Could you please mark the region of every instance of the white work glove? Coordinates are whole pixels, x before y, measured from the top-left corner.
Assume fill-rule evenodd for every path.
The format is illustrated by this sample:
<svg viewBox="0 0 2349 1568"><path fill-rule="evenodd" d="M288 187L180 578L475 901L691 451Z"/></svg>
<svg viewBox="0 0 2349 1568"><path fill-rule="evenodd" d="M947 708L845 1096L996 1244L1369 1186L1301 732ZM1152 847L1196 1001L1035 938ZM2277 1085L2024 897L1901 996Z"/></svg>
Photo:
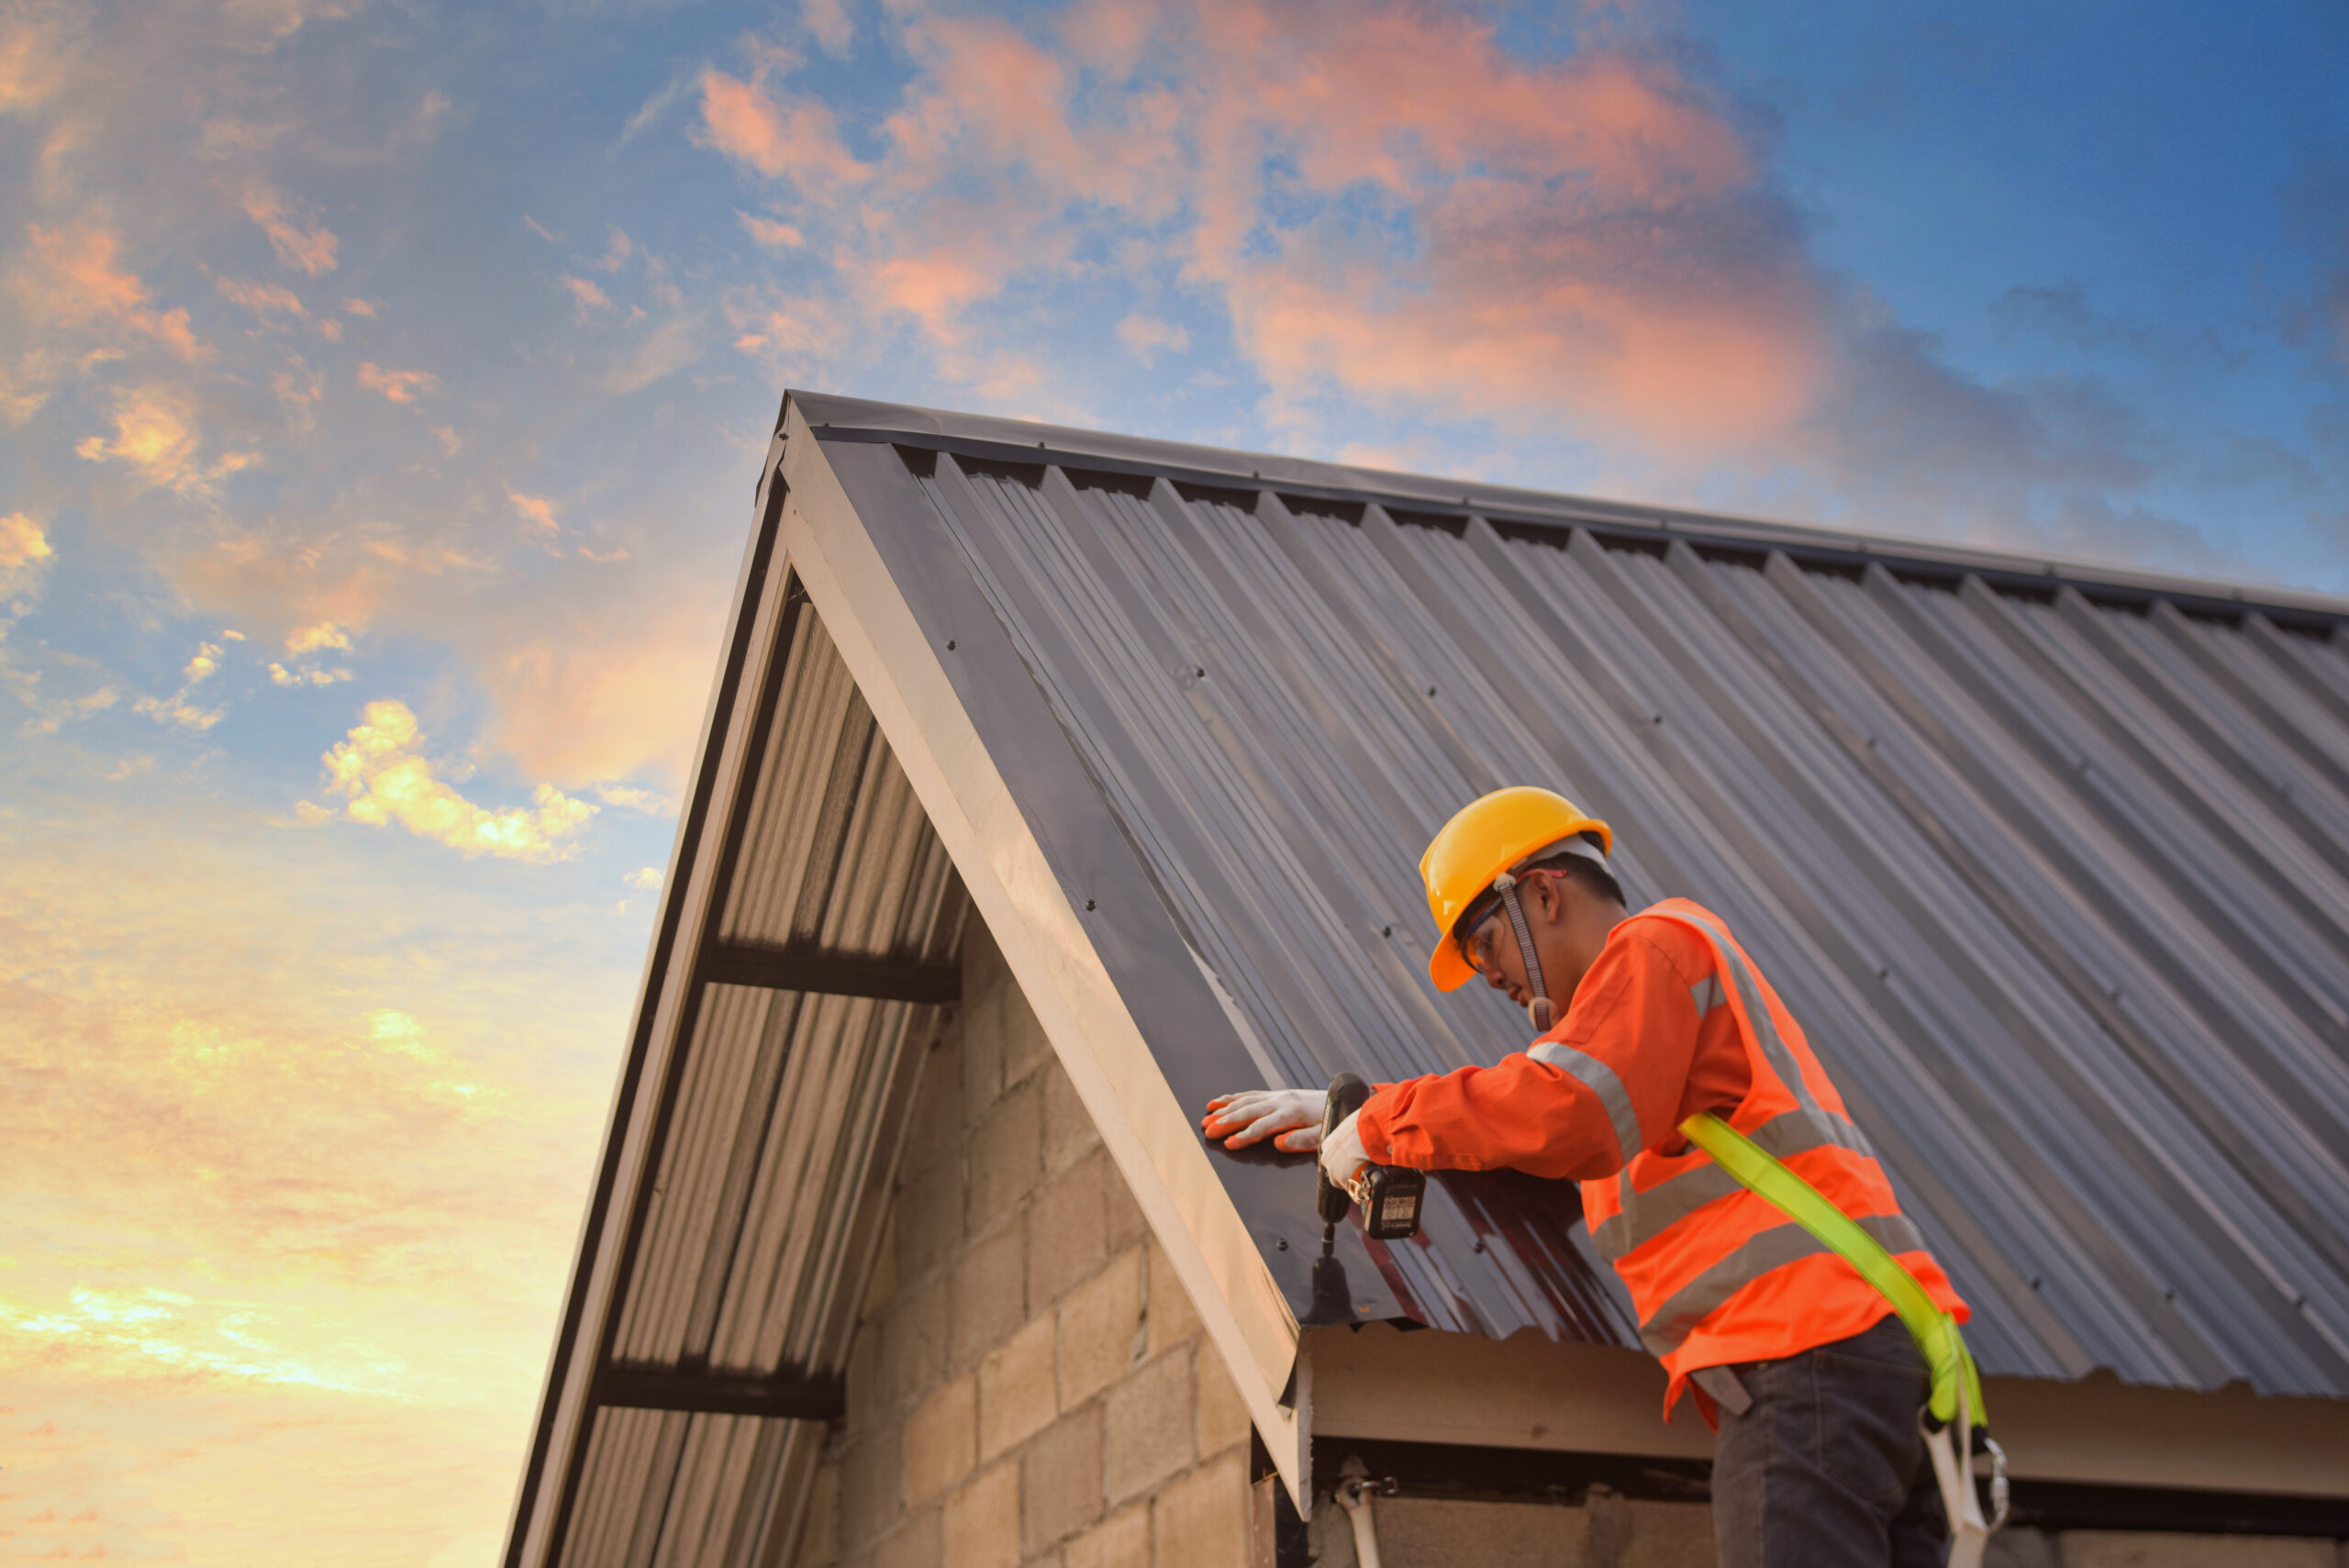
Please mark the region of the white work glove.
<svg viewBox="0 0 2349 1568"><path fill-rule="evenodd" d="M1221 1139L1229 1149L1239 1150L1277 1134L1275 1147L1287 1151L1311 1151L1319 1146L1327 1101L1326 1090L1263 1089L1221 1095L1208 1102L1202 1125L1205 1135L1211 1140Z"/></svg>
<svg viewBox="0 0 2349 1568"><path fill-rule="evenodd" d="M1370 1162L1359 1133L1358 1112L1347 1117L1320 1141L1319 1162L1321 1169L1332 1183L1353 1195L1354 1179Z"/></svg>

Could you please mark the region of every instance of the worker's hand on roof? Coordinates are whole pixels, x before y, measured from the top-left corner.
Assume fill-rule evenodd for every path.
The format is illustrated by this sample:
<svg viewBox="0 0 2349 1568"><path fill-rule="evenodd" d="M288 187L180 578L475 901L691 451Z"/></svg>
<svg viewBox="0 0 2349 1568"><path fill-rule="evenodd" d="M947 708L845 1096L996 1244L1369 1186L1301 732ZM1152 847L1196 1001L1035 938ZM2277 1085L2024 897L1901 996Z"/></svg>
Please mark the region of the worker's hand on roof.
<svg viewBox="0 0 2349 1568"><path fill-rule="evenodd" d="M1295 1153L1318 1150L1327 1098L1326 1090L1287 1089L1263 1089L1221 1095L1208 1102L1201 1126L1209 1140L1221 1139L1229 1149L1239 1150L1273 1136L1276 1148Z"/></svg>

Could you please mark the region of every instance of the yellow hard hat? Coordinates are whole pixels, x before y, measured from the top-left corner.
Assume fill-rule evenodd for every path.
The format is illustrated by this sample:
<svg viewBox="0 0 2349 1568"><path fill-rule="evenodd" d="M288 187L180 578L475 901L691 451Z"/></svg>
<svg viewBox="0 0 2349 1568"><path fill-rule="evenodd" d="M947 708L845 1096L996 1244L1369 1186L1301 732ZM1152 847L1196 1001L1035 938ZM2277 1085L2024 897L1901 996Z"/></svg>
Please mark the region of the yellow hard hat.
<svg viewBox="0 0 2349 1568"><path fill-rule="evenodd" d="M1420 860L1420 872L1440 938L1428 963L1431 978L1439 990L1451 991L1466 983L1475 973L1455 940L1455 929L1468 907L1487 891L1496 878L1540 851L1580 834L1596 833L1605 851L1611 852L1611 829L1554 792L1532 786L1514 786L1486 794L1454 815L1436 835Z"/></svg>

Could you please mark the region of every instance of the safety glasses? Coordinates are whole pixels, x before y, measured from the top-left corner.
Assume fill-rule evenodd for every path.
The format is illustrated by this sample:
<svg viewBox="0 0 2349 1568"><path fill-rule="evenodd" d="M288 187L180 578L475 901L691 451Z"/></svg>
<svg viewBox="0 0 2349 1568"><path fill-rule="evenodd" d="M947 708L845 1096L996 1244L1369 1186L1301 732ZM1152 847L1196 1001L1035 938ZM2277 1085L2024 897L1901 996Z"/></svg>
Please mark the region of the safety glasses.
<svg viewBox="0 0 2349 1568"><path fill-rule="evenodd" d="M1463 956L1479 974L1488 977L1499 975L1498 958L1503 940L1514 934L1504 914L1505 905L1497 890L1489 889L1471 904L1455 929L1454 940ZM1518 873L1518 888L1524 889L1532 878L1556 873L1537 868Z"/></svg>
<svg viewBox="0 0 2349 1568"><path fill-rule="evenodd" d="M1463 955L1479 975L1491 976L1498 974L1498 954L1501 937L1508 929L1497 896L1490 906L1454 938Z"/></svg>

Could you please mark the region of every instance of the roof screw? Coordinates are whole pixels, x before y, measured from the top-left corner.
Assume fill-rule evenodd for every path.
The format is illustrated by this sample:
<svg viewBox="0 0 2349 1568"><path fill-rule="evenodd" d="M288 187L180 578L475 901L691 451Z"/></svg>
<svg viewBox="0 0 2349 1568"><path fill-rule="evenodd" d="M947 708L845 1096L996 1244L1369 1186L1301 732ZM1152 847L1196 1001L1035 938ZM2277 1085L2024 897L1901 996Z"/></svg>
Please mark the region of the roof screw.
<svg viewBox="0 0 2349 1568"><path fill-rule="evenodd" d="M946 645L947 651L955 651L957 646L956 640L950 639Z"/></svg>
<svg viewBox="0 0 2349 1568"><path fill-rule="evenodd" d="M1046 441L1040 439L1037 444L1039 450L1044 450L1047 444Z"/></svg>
<svg viewBox="0 0 2349 1568"><path fill-rule="evenodd" d="M1086 900L1085 907L1087 912L1092 912L1096 910L1097 906L1096 901L1092 899Z"/></svg>
<svg viewBox="0 0 2349 1568"><path fill-rule="evenodd" d="M1285 1238L1276 1239L1276 1250L1286 1252L1288 1249L1288 1244Z"/></svg>
<svg viewBox="0 0 2349 1568"><path fill-rule="evenodd" d="M1431 686L1427 689L1427 695L1431 698L1437 696L1437 687Z"/></svg>
<svg viewBox="0 0 2349 1568"><path fill-rule="evenodd" d="M1195 667L1195 678L1204 679L1206 673L1203 667Z"/></svg>
<svg viewBox="0 0 2349 1568"><path fill-rule="evenodd" d="M1880 980L1888 979L1889 972L1888 966L1880 966L1877 973Z"/></svg>

